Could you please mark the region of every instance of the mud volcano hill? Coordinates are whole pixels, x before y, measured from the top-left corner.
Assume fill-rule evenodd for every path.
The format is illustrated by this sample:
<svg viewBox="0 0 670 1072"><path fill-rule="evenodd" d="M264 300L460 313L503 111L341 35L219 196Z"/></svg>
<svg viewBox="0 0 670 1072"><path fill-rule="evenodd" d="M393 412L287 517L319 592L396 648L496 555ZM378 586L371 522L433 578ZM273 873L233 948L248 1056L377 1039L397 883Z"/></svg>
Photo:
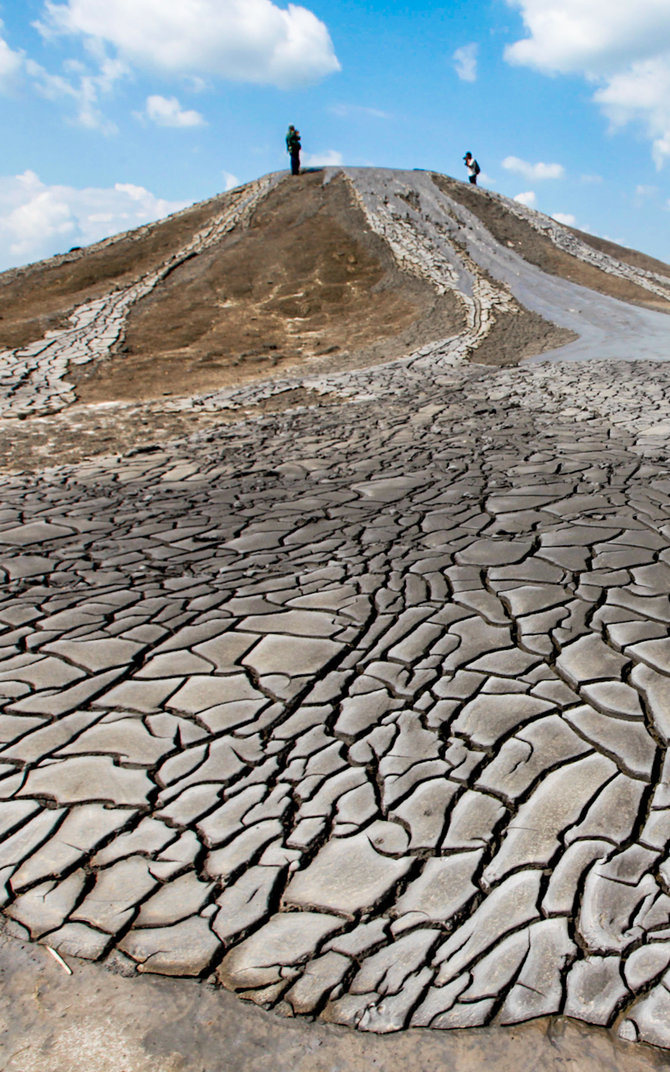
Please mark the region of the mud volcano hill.
<svg viewBox="0 0 670 1072"><path fill-rule="evenodd" d="M670 268L577 232L506 199L432 173L336 168L298 177L271 175L159 223L0 277L2 498L0 509L0 994L7 1070L193 1072L229 1064L231 1072L380 1068L524 1068L639 1071L664 1064L670 1040ZM68 977L43 947L73 966ZM370 1036L399 1032L391 1047Z"/></svg>
<svg viewBox="0 0 670 1072"><path fill-rule="evenodd" d="M572 230L503 197L436 174L365 169L327 169L292 178L274 174L138 230L0 276L0 347L5 347L0 385L0 411L13 431L0 444L0 457L8 468L32 467L55 455L65 462L192 431L232 411L223 398L242 386L270 380L278 386L255 398L255 412L318 399L306 379L414 356L428 347L466 361L496 366L514 365L580 338L601 343L611 333L612 311L597 297L610 297L644 310L670 311L670 268L650 258ZM560 281L586 288L587 302L575 291L555 285ZM640 319L629 315L628 335L640 332ZM16 427L14 418L42 418Z"/></svg>

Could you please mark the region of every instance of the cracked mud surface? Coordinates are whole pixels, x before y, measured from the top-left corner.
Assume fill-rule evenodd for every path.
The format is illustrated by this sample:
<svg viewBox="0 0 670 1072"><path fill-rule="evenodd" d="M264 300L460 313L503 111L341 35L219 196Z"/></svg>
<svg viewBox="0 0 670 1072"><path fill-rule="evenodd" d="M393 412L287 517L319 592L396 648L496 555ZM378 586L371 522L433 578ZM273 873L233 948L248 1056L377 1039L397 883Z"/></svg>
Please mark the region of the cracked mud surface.
<svg viewBox="0 0 670 1072"><path fill-rule="evenodd" d="M442 1028L517 1022L558 1012L593 1024L617 1024L622 1037L667 1045L670 902L665 862L670 820L666 774L670 469L646 414L667 392L664 365L655 384L620 363L507 370L406 367L357 374L358 399L229 426L161 451L6 482L0 532L0 567L3 571L0 750L0 880L11 925L62 952L92 959L120 956L138 971L213 979L257 1003L381 1033L421 1025ZM626 412L619 411L617 379L628 384Z"/></svg>
<svg viewBox="0 0 670 1072"><path fill-rule="evenodd" d="M213 383L198 395L89 406L78 400L70 374L75 365L112 376L115 349L185 288L195 259L219 279L216 258L287 188L269 176L225 199L167 255L150 247L145 274L103 294L86 293L69 326L2 356L3 492L0 517L0 894L7 935L130 974L198 980L280 1013L371 1032L509 1026L549 1016L615 1029L621 1039L670 1048L670 808L667 742L670 732L670 368L661 361L620 361L617 356L662 357L670 335L670 318L540 272L427 175L370 170L306 176L314 220L323 210L322 180L333 186L343 220L345 192L369 229L359 255L371 280L406 273L408 302L424 300L425 322L385 363L316 363L223 389ZM663 303L670 278L652 266L622 262L517 207L547 245ZM470 363L541 350L550 338L564 358L505 369ZM95 434L127 453L96 457L85 441ZM405 317L398 295L382 286L380 303ZM460 320L444 329L456 301Z"/></svg>

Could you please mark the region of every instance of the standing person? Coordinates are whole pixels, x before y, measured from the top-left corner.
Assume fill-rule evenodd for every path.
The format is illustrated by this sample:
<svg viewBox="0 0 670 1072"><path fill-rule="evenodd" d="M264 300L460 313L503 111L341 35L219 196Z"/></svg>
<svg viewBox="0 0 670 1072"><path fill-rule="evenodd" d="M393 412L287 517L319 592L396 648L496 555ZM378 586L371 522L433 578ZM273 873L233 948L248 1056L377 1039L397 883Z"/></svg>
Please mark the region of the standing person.
<svg viewBox="0 0 670 1072"><path fill-rule="evenodd" d="M301 144L299 131L292 125L290 125L286 137L286 142L287 150L291 158L291 169L292 175L299 175L300 171L300 156Z"/></svg>
<svg viewBox="0 0 670 1072"><path fill-rule="evenodd" d="M481 170L477 160L473 157L471 152L467 152L463 158L469 173L469 182L475 186L477 183L477 177Z"/></svg>

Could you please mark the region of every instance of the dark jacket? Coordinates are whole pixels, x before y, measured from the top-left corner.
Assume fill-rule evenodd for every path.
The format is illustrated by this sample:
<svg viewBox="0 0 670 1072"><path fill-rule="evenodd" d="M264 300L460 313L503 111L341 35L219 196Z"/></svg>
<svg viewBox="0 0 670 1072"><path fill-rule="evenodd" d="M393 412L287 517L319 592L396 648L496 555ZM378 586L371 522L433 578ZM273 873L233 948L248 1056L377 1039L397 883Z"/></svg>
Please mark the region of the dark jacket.
<svg viewBox="0 0 670 1072"><path fill-rule="evenodd" d="M295 130L289 131L286 137L286 141L287 151L292 154L299 152L301 148L301 144L299 132Z"/></svg>

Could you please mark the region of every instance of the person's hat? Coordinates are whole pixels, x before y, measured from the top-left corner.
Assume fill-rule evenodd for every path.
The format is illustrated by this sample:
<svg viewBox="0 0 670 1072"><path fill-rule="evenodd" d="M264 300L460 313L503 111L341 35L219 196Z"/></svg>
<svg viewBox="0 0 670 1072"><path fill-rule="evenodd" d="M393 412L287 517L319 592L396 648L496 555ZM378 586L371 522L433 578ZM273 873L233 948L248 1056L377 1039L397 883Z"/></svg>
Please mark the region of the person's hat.
<svg viewBox="0 0 670 1072"><path fill-rule="evenodd" d="M463 158L464 160L472 156L472 154L471 152L467 152Z"/></svg>

